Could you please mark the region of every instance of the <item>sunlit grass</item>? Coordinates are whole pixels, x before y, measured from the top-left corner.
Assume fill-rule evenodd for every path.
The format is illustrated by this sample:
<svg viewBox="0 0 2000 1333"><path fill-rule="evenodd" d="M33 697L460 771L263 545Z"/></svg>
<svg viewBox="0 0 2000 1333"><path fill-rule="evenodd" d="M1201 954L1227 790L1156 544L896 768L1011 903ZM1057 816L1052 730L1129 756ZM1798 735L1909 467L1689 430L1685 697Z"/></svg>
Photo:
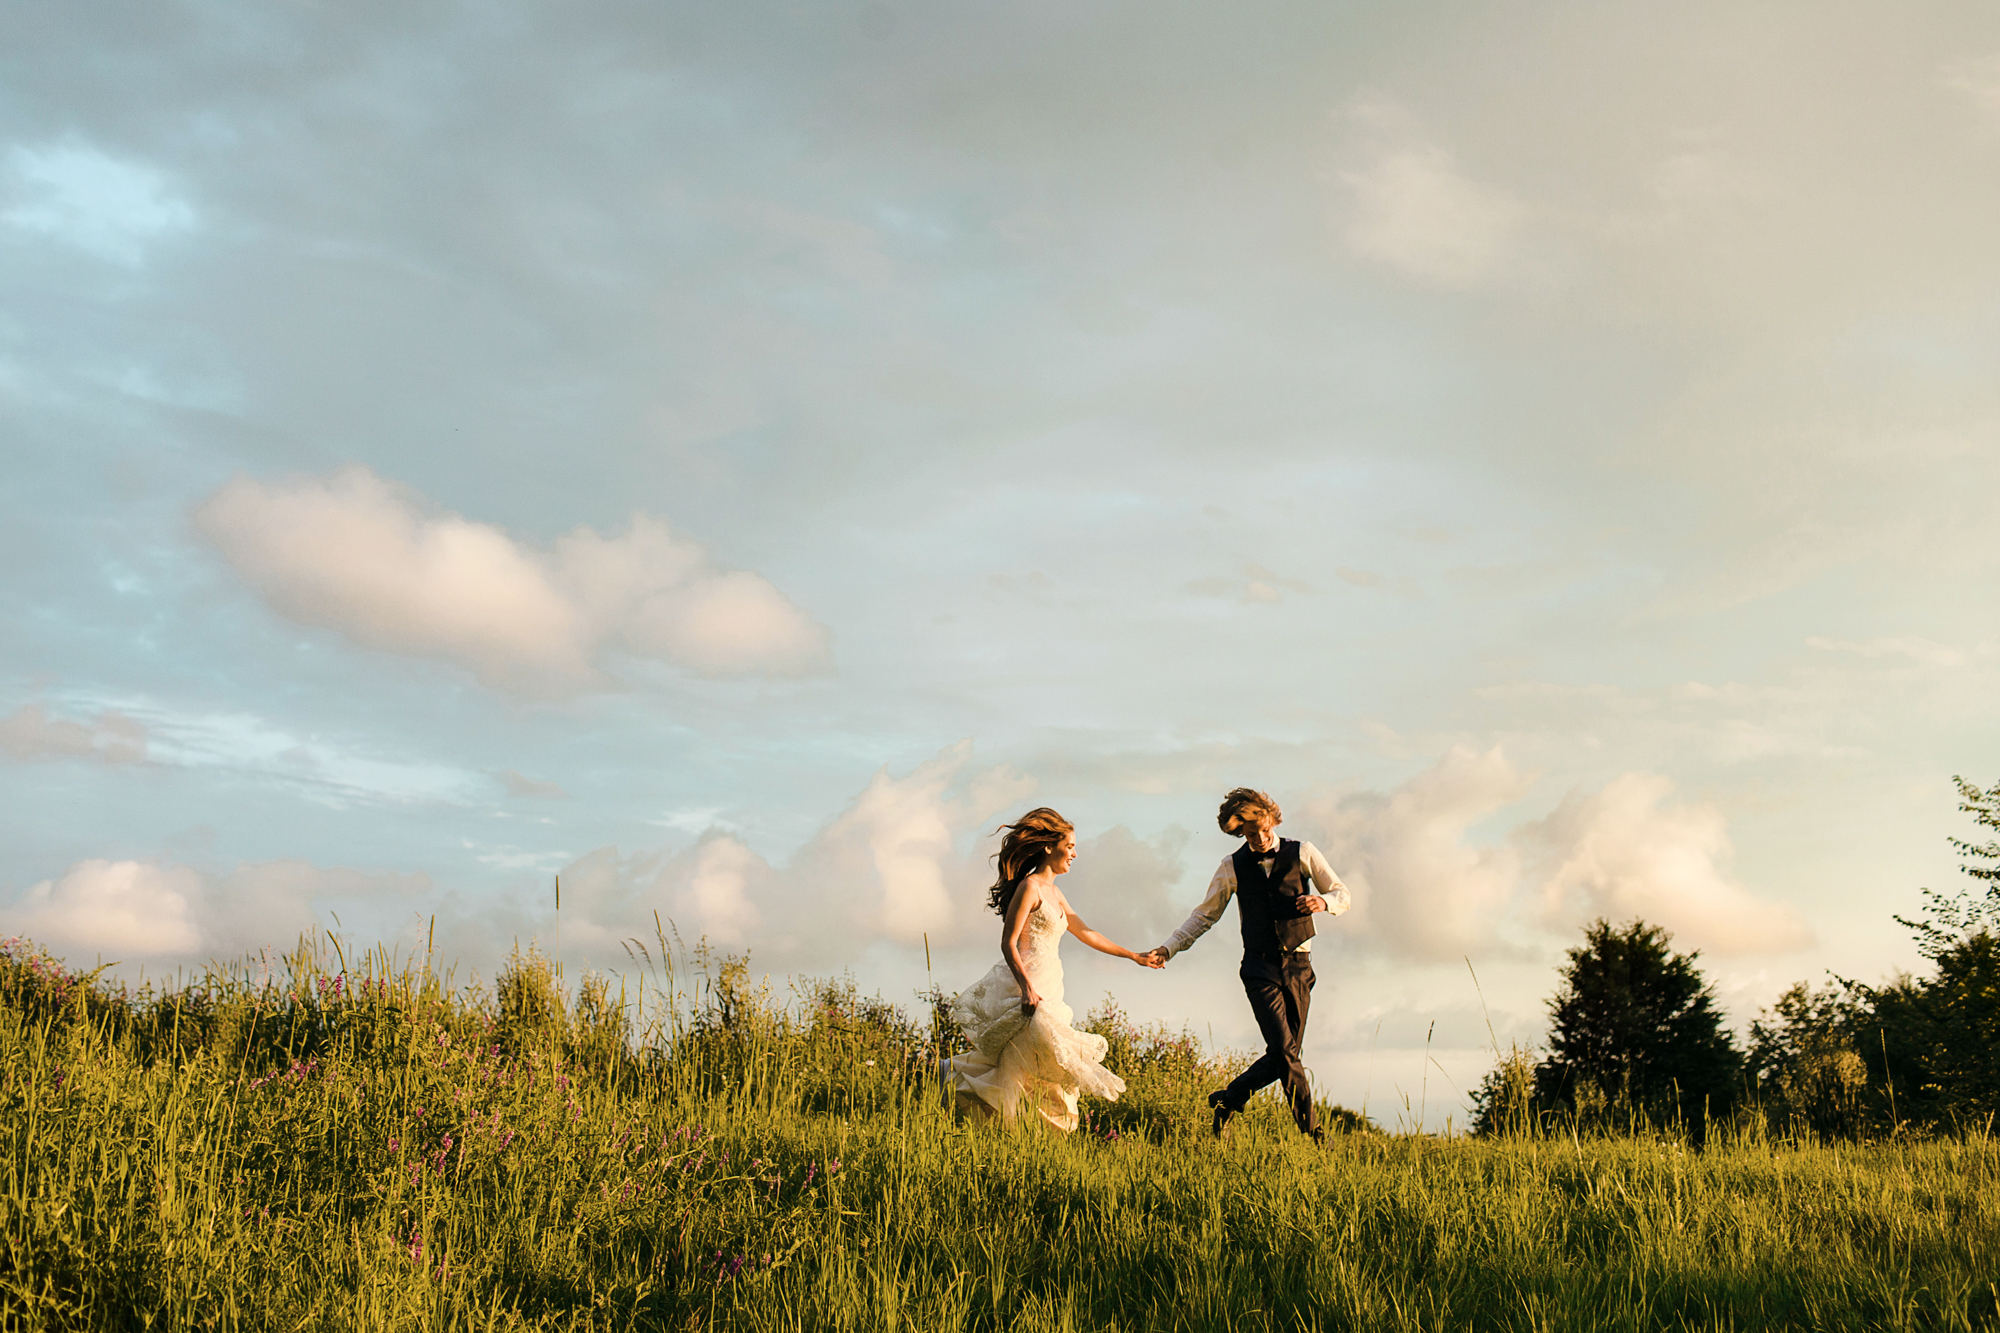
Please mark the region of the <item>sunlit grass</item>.
<svg viewBox="0 0 2000 1333"><path fill-rule="evenodd" d="M1717 1135L1700 1154L1668 1138L1465 1140L1346 1131L1315 1151L1274 1102L1258 1102L1221 1144L1208 1137L1201 1096L1221 1076L1193 1042L1108 1020L1131 1093L1074 1136L958 1124L934 1089L931 1028L842 984L816 983L780 1007L729 966L685 995L666 978L627 1005L592 982L566 996L531 956L489 993L454 991L426 971L300 954L281 983L222 977L176 993L110 999L15 948L0 973L0 1137L5 1149L5 1327L983 1329L1992 1328L2000 1263L2000 1151L1986 1138L1815 1147Z"/></svg>

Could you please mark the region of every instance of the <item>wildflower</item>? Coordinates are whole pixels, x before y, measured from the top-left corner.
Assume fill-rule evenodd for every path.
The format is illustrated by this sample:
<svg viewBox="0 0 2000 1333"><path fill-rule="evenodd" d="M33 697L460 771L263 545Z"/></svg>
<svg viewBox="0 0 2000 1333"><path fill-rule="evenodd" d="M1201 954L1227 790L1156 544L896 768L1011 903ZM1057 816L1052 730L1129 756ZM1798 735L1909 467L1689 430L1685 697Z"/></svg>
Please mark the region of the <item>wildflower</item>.
<svg viewBox="0 0 2000 1333"><path fill-rule="evenodd" d="M414 1115L419 1118L423 1117L426 1109L420 1106L415 1108Z"/></svg>
<svg viewBox="0 0 2000 1333"><path fill-rule="evenodd" d="M828 1169L830 1175L841 1170L842 1164L838 1158L829 1160Z"/></svg>
<svg viewBox="0 0 2000 1333"><path fill-rule="evenodd" d="M399 1151L400 1147L400 1139L392 1137L388 1142L388 1151L393 1152Z"/></svg>

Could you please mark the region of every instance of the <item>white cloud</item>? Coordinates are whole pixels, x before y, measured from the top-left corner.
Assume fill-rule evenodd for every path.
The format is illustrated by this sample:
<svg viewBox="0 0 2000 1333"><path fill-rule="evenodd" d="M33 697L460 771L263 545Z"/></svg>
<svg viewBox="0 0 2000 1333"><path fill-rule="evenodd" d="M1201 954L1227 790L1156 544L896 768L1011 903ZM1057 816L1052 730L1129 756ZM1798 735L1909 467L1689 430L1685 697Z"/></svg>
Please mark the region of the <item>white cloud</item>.
<svg viewBox="0 0 2000 1333"><path fill-rule="evenodd" d="M900 778L883 768L846 808L783 865L775 867L734 833L712 828L692 848L667 858L655 853L623 858L615 848L601 848L562 869L564 946L608 963L622 957L621 940L652 937L655 910L688 941L705 938L716 947L751 950L762 963L779 968L845 965L873 943L952 945L979 919L991 872L985 861L985 837L999 817L1022 804L1032 784L1008 767L974 768L970 742L960 742Z"/></svg>
<svg viewBox="0 0 2000 1333"><path fill-rule="evenodd" d="M1673 782L1658 774L1626 773L1593 792L1571 791L1551 814L1519 831L1520 842L1537 859L1544 919L1551 925L1570 925L1586 917L1641 918L1665 926L1684 942L1727 954L1781 953L1808 946L1813 935L1791 905L1762 901L1727 871L1733 851L1725 817L1711 806L1673 803Z"/></svg>
<svg viewBox="0 0 2000 1333"><path fill-rule="evenodd" d="M1183 875L1185 852L1191 837L1186 829L1171 827L1147 839L1120 825L1080 841L1078 857L1062 888L1073 909L1094 928L1117 942L1142 951L1160 943L1184 918L1186 908L1177 906L1169 894Z"/></svg>
<svg viewBox="0 0 2000 1333"><path fill-rule="evenodd" d="M194 915L204 888L199 873L185 866L161 866L131 861L88 860L72 866L60 879L34 884L8 913L8 928L63 956L98 954L144 959L195 954L204 940Z"/></svg>
<svg viewBox="0 0 2000 1333"><path fill-rule="evenodd" d="M725 834L702 840L670 903L675 919L689 923L702 934L725 946L743 946L750 941L762 915L752 899L772 878L771 866L736 837Z"/></svg>
<svg viewBox="0 0 2000 1333"><path fill-rule="evenodd" d="M143 165L123 162L90 147L71 144L34 149L16 147L11 156L15 203L0 214L0 221L65 242L100 258L127 265L139 265L148 244L159 237L192 228L196 217L188 204L173 193L159 172Z"/></svg>
<svg viewBox="0 0 2000 1333"><path fill-rule="evenodd" d="M828 635L758 574L717 568L700 544L675 536L659 521L637 514L624 534L608 538L581 526L543 553L493 526L426 510L419 497L356 465L329 476L273 484L239 476L206 500L194 514L198 528L276 611L298 622L331 628L367 648L457 662L492 687L534 693L566 693L610 684L607 661L621 654L675 664L708 675L795 674L824 666Z"/></svg>
<svg viewBox="0 0 2000 1333"><path fill-rule="evenodd" d="M1963 666L1971 660L1972 653L1916 636L1881 637L1858 641L1810 635L1805 641L1808 647L1821 651L1851 654L1869 658L1904 657L1926 665L1941 667Z"/></svg>
<svg viewBox="0 0 2000 1333"><path fill-rule="evenodd" d="M241 955L264 946L290 946L301 932L315 930L314 899L355 897L387 892L419 893L430 886L423 875L385 875L285 861L245 864L219 877L185 865L93 859L74 864L61 877L31 886L14 905L0 912L7 933L22 935L75 963L96 955L119 961L185 961Z"/></svg>
<svg viewBox="0 0 2000 1333"><path fill-rule="evenodd" d="M975 894L967 892L991 878L979 854L963 855L957 846L990 818L1025 799L1033 783L1008 767L969 771L972 743L968 740L949 747L905 777L896 779L885 766L843 814L831 823L793 860L794 873L810 887L805 896L822 909L832 908L833 927L842 937L881 937L905 943L955 938L966 923Z"/></svg>
<svg viewBox="0 0 2000 1333"><path fill-rule="evenodd" d="M1355 116L1377 136L1365 162L1340 176L1351 195L1344 236L1353 250L1434 285L1453 288L1471 286L1494 273L1512 252L1527 210L1509 194L1474 181L1461 170L1452 152L1414 136L1399 109L1382 104L1363 104Z"/></svg>
<svg viewBox="0 0 2000 1333"><path fill-rule="evenodd" d="M1513 951L1496 929L1520 876L1519 855L1510 845L1474 846L1465 842L1469 827L1524 796L1533 780L1517 771L1498 747L1482 752L1457 745L1428 770L1388 793L1350 793L1305 801L1293 822L1318 845L1355 896L1350 927L1397 956L1426 961Z"/></svg>
<svg viewBox="0 0 2000 1333"><path fill-rule="evenodd" d="M120 713L108 710L99 713L94 721L84 722L50 717L39 705L25 705L0 721L0 751L16 759L37 759L62 756L90 757L111 763L136 762L147 758L147 732L143 725Z"/></svg>

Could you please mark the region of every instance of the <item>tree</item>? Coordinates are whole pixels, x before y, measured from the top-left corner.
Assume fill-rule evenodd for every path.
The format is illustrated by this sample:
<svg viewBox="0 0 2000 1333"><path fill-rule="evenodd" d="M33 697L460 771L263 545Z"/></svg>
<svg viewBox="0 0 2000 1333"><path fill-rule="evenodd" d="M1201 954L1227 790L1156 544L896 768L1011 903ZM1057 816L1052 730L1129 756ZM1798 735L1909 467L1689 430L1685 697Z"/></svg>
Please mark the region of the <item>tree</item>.
<svg viewBox="0 0 2000 1333"><path fill-rule="evenodd" d="M1816 990L1803 981L1794 984L1751 1024L1745 1072L1765 1111L1779 1129L1794 1132L1805 1130L1825 1137L1857 1137L1875 1116L1880 1098L1871 1098L1868 1066L1858 1049L1865 1036L1875 1036L1863 990L1850 981Z"/></svg>
<svg viewBox="0 0 2000 1333"><path fill-rule="evenodd" d="M1714 994L1694 964L1699 953L1675 954L1667 930L1636 920L1620 931L1601 918L1586 928L1584 947L1569 950L1561 988L1549 1003L1552 1020L1549 1056L1535 1068L1535 1099L1544 1106L1561 1107L1584 1120L1604 1116L1628 1124L1683 1125L1697 1143L1703 1139L1709 1118L1729 1108L1742 1060L1726 1028Z"/></svg>
<svg viewBox="0 0 2000 1333"><path fill-rule="evenodd" d="M1925 888L1925 919L1894 918L1914 932L1921 952L1937 966L1928 978L1901 977L1881 988L1862 987L1878 1042L1859 1041L1859 1052L1874 1076L1895 1079L1898 1118L1936 1123L1985 1119L2000 1113L2000 841L1975 842L1953 837L1949 840L1964 860L1960 870L1984 886L1983 894L1967 891L1950 896ZM2000 782L1986 789L1954 776L1963 810L1986 829L2000 830Z"/></svg>
<svg viewBox="0 0 2000 1333"><path fill-rule="evenodd" d="M1965 891L1950 897L1925 887L1921 892L1932 920L1909 920L1897 914L1894 919L1914 932L1924 955L1934 959L1981 931L1992 933L2000 923L2000 839L1978 844L1954 837L1947 839L1965 861L1960 871L1986 886L1982 898ZM1961 797L1960 811L1971 813L1977 823L2000 831L2000 782L1985 790L1957 775L1952 779Z"/></svg>

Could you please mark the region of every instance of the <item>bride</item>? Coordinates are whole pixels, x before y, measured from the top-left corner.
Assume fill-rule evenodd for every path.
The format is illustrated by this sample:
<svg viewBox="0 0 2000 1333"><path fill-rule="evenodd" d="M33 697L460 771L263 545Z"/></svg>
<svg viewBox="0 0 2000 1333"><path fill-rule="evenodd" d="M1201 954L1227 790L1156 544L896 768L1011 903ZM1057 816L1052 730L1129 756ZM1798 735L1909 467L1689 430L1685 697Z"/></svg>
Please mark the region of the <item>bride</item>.
<svg viewBox="0 0 2000 1333"><path fill-rule="evenodd" d="M1074 913L1054 880L1076 861L1074 827L1052 808L1032 810L1007 829L988 903L1003 919L1000 963L955 999L951 1015L974 1049L943 1062L943 1072L959 1106L974 1117L1013 1116L1025 1101L1052 1127L1068 1132L1076 1129L1078 1097L1085 1092L1115 1100L1126 1087L1123 1080L1100 1065L1108 1045L1102 1037L1073 1029L1073 1010L1063 1002L1063 973L1057 946L1065 930L1096 950L1152 968L1163 966L1154 954L1138 954L1108 940Z"/></svg>

